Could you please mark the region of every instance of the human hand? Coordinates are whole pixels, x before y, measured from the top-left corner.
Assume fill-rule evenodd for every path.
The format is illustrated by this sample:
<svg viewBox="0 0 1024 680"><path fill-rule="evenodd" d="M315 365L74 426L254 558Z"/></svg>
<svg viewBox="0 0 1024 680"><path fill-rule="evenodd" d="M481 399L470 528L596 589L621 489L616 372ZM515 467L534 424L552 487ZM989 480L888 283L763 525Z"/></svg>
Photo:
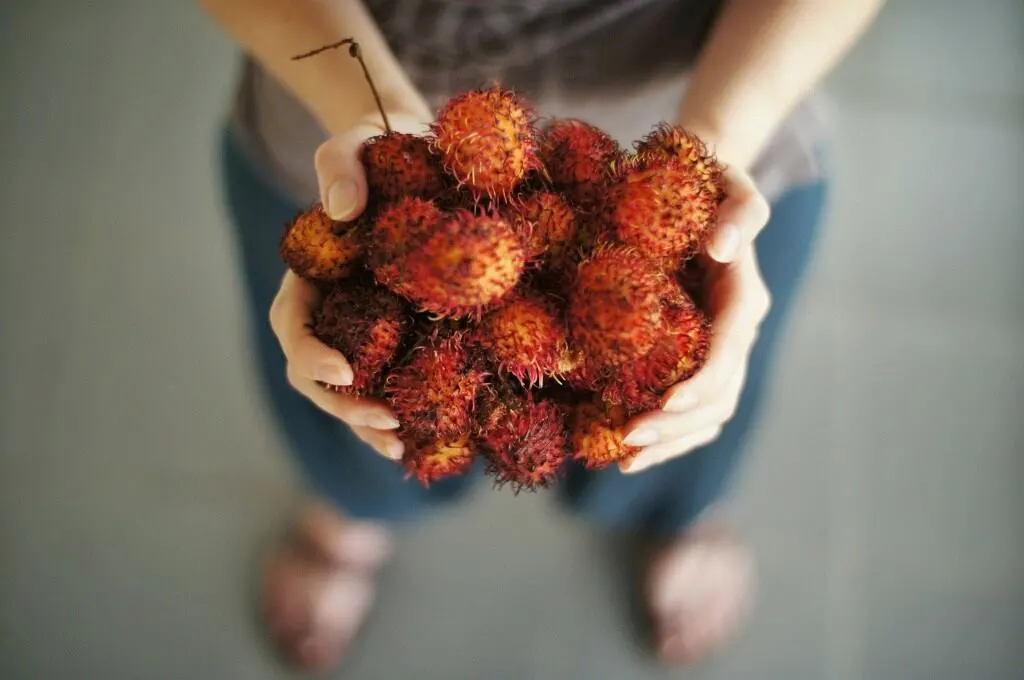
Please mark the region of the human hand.
<svg viewBox="0 0 1024 680"><path fill-rule="evenodd" d="M637 473L716 440L724 426L734 416L745 381L748 361L762 322L770 307L770 295L761 276L754 248L754 241L767 222L770 212L769 206L746 173L731 168L725 171L726 197L719 209L718 227L702 257L706 273L705 285L707 307L712 319L713 333L708 359L699 372L689 379L670 388L664 397L662 410L642 414L625 425L626 443L641 448L639 455L619 465L622 472Z"/></svg>
<svg viewBox="0 0 1024 680"><path fill-rule="evenodd" d="M323 384L338 386L351 386L354 377L351 365L341 353L320 342L312 332L312 318L322 299L322 294L314 284L288 270L271 306L269 320L287 360L287 375L290 385L324 411L346 423L360 439L386 457L397 460L401 458L404 447L395 432L399 423L387 405L379 400L352 396L324 388ZM368 121L343 134L330 138L319 147L314 158L322 203L329 216L338 221L353 221L361 215L367 203L367 178L359 156L362 145L369 138L385 132L383 126ZM389 120L394 130L419 134L425 128L411 117L390 115Z"/></svg>

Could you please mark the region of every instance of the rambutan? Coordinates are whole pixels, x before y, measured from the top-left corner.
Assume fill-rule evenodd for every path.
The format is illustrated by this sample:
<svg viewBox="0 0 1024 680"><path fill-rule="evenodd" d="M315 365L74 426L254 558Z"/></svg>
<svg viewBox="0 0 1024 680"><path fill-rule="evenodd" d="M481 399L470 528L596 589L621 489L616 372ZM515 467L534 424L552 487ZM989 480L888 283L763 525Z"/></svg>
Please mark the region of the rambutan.
<svg viewBox="0 0 1024 680"><path fill-rule="evenodd" d="M488 88L469 91L452 98L439 110L432 128L435 138L435 146L448 173L462 185L468 186L478 195L507 196L524 180L531 171L539 167L537 132L531 107L512 91L496 86Z"/></svg>
<svg viewBox="0 0 1024 680"><path fill-rule="evenodd" d="M689 155L676 155L649 141L641 148L658 150L638 153L636 161L627 166L610 191L605 206L605 218L611 226L618 242L638 248L653 259L662 259L672 268L697 253L716 225L718 207L724 197L720 169L709 159L692 162Z"/></svg>
<svg viewBox="0 0 1024 680"><path fill-rule="evenodd" d="M402 270L403 258L420 244L424 238L437 229L444 217L443 213L430 201L414 197L404 197L381 209L375 220L370 234L369 259L376 280L400 295L407 295L407 281Z"/></svg>
<svg viewBox="0 0 1024 680"><path fill-rule="evenodd" d="M324 211L322 204L318 203L310 209L296 216L288 226L279 245L279 253L286 264L294 273L305 279L326 283L338 281L350 275L355 262L363 252L363 246L358 226L334 221Z"/></svg>
<svg viewBox="0 0 1024 680"><path fill-rule="evenodd" d="M643 157L658 157L678 159L700 182L710 198L717 198L724 193L723 167L700 138L680 126L666 123L662 123L636 144L637 154Z"/></svg>
<svg viewBox="0 0 1024 680"><path fill-rule="evenodd" d="M484 401L480 422L479 440L487 456L487 473L494 478L498 485L509 484L517 494L522 489L532 490L550 486L562 471L568 455L568 443L564 412L554 401L538 400L528 395L522 397L508 390L505 394L494 394Z"/></svg>
<svg viewBox="0 0 1024 680"><path fill-rule="evenodd" d="M510 375L526 386L542 385L545 378L559 378L577 367L581 360L569 349L567 330L563 314L552 298L533 291L517 291L506 297L501 304L488 312L482 319L475 335L478 342L489 354L501 373Z"/></svg>
<svg viewBox="0 0 1024 680"><path fill-rule="evenodd" d="M571 344L582 352L591 375L598 376L625 362L639 358L649 351L665 332L665 321L662 313L665 300L681 292L662 271L636 252L622 247L602 247L578 266L568 308L568 321Z"/></svg>
<svg viewBox="0 0 1024 680"><path fill-rule="evenodd" d="M417 241L416 247L394 261L395 290L417 303L422 310L438 316L478 316L485 307L498 301L517 285L524 270L525 254L522 242L512 231L504 219L493 215L477 215L465 210L457 210L447 215L433 231Z"/></svg>
<svg viewBox="0 0 1024 680"><path fill-rule="evenodd" d="M431 337L412 349L407 359L399 366L392 370L384 385L384 395L400 423L402 435L416 440L434 438L451 439L472 431L477 396L487 377L485 371L469 353L462 332L450 335Z"/></svg>
<svg viewBox="0 0 1024 680"><path fill-rule="evenodd" d="M446 185L439 158L432 152L430 140L425 137L395 131L370 138L362 147L361 158L365 169L370 200L394 201L406 196L433 198L443 193Z"/></svg>
<svg viewBox="0 0 1024 680"><path fill-rule="evenodd" d="M639 452L639 448L626 445L621 429L627 421L626 411L618 406L606 405L597 400L580 402L575 407L570 420L570 446L573 459L584 463L587 469L602 469L614 463L629 460Z"/></svg>
<svg viewBox="0 0 1024 680"><path fill-rule="evenodd" d="M576 216L574 211L559 194L547 191L540 191L527 195L508 208L509 221L514 230L524 238L526 245L526 257L528 261L561 261L576 235Z"/></svg>
<svg viewBox="0 0 1024 680"><path fill-rule="evenodd" d="M410 316L400 300L383 288L358 285L352 286L343 284L336 287L325 296L313 319L313 333L320 341L343 354L352 367L354 379L350 386L331 386L336 390L351 394L360 395L376 393L383 382L385 370L391 365L410 325Z"/></svg>
<svg viewBox="0 0 1024 680"><path fill-rule="evenodd" d="M554 186L565 193L578 207L587 210L594 210L600 205L617 163L623 158L623 153L618 143L602 130L578 119L556 119L547 126L541 139L541 156L543 163Z"/></svg>
<svg viewBox="0 0 1024 680"><path fill-rule="evenodd" d="M473 465L477 453L469 434L445 439L427 439L421 442L408 444L402 459L402 464L409 476L413 477L425 486L445 478L467 473Z"/></svg>
<svg viewBox="0 0 1024 680"><path fill-rule="evenodd" d="M667 334L659 338L650 351L641 358L619 365L607 379L601 394L606 403L621 406L629 416L648 411L660 409L662 396L668 388L691 377L700 369L706 360L710 346L711 328L709 320L693 302L686 298L681 303L677 302L663 310L666 320Z"/></svg>

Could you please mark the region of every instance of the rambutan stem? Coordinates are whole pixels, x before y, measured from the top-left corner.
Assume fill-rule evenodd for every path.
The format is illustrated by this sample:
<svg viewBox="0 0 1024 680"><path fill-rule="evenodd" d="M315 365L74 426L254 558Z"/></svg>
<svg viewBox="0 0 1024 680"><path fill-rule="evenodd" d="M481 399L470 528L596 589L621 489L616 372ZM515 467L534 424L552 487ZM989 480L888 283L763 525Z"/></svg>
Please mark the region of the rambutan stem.
<svg viewBox="0 0 1024 680"><path fill-rule="evenodd" d="M392 133L392 129L380 96L364 60L358 43L352 38L347 38L334 43L328 44L305 53L292 57L293 61L305 59L333 49L348 45L350 56L358 60L380 113L387 133Z"/></svg>

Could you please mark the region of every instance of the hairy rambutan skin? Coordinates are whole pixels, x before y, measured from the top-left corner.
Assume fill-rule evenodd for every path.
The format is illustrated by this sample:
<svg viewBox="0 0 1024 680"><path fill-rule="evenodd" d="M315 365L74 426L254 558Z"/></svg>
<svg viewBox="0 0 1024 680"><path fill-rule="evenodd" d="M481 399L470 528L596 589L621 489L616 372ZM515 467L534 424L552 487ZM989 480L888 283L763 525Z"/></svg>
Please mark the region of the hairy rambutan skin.
<svg viewBox="0 0 1024 680"><path fill-rule="evenodd" d="M654 128L647 136L636 144L637 154L642 157L651 158L659 157L676 159L700 181L710 198L718 198L724 194L723 167L700 138L680 126L663 123Z"/></svg>
<svg viewBox="0 0 1024 680"><path fill-rule="evenodd" d="M501 304L492 309L483 317L475 334L476 341L487 352L502 374L510 375L527 387L543 384L545 378L559 378L576 368L580 360L569 350L568 333L563 314L552 298L533 291L516 291L505 298Z"/></svg>
<svg viewBox="0 0 1024 680"><path fill-rule="evenodd" d="M425 137L399 132L391 132L368 139L361 149L361 159L365 169L370 200L394 201L406 196L433 198L445 192L446 184L439 158L431 151L431 141Z"/></svg>
<svg viewBox="0 0 1024 680"><path fill-rule="evenodd" d="M582 462L587 469L595 470L604 468L614 463L629 460L639 453L640 449L626 444L621 429L629 419L621 407L603 404L598 400L580 402L575 407L570 420L570 446L573 459Z"/></svg>
<svg viewBox="0 0 1024 680"><path fill-rule="evenodd" d="M467 473L471 468L478 453L469 434L450 438L435 439L429 438L419 442L408 443L401 463L409 475L425 486L445 478Z"/></svg>
<svg viewBox="0 0 1024 680"><path fill-rule="evenodd" d="M429 200L408 196L382 208L376 217L370 234L369 263L378 282L400 295L408 296L408 282L403 271L403 258L420 245L424 239L438 228L444 218L444 213Z"/></svg>
<svg viewBox="0 0 1024 680"><path fill-rule="evenodd" d="M615 172L616 164L625 157L618 143L602 130L578 119L556 119L546 127L541 138L541 156L543 163L554 186L565 193L577 206L585 210L594 210L601 204L603 195Z"/></svg>
<svg viewBox="0 0 1024 680"><path fill-rule="evenodd" d="M320 341L344 354L353 371L353 383L348 386L330 386L335 390L354 395L375 394L383 383L385 371L393 361L411 325L411 318L402 301L385 289L361 285L349 286L342 284L331 290L323 299L313 318L313 333Z"/></svg>
<svg viewBox="0 0 1024 680"><path fill-rule="evenodd" d="M577 224L575 212L559 194L547 191L539 191L527 195L508 208L509 221L515 232L522 236L526 244L526 257L528 261L559 261L564 257L576 234Z"/></svg>
<svg viewBox="0 0 1024 680"><path fill-rule="evenodd" d="M359 230L356 226L336 222L327 215L322 205L318 203L309 210L297 215L287 228L279 245L279 253L289 269L302 278L323 283L331 283L345 278L351 274L355 263L364 250Z"/></svg>
<svg viewBox="0 0 1024 680"><path fill-rule="evenodd" d="M707 316L688 298L665 310L667 333L658 340L649 352L639 359L621 365L609 376L601 393L605 403L622 407L630 417L643 412L660 409L662 397L668 388L693 376L704 364L708 355L711 337L711 325Z"/></svg>
<svg viewBox="0 0 1024 680"><path fill-rule="evenodd" d="M633 165L612 187L605 205L608 221L618 242L638 249L652 259L660 259L675 267L683 260L696 254L713 230L721 196L708 191L701 179L690 169L677 159L670 157L651 157Z"/></svg>
<svg viewBox="0 0 1024 680"><path fill-rule="evenodd" d="M511 90L495 86L488 88L468 91L449 100L438 113L432 129L435 138L434 147L440 155L445 169L462 185L470 187L477 195L508 196L534 170L540 167L538 152L538 135L531 106Z"/></svg>
<svg viewBox="0 0 1024 680"><path fill-rule="evenodd" d="M514 234L505 220L497 215L477 215L465 210L458 210L446 216L431 234L419 241L418 246L394 260L396 284L393 288L418 304L422 310L441 317L478 316L486 306L496 303L517 285L525 268L525 252L521 240Z"/></svg>
<svg viewBox="0 0 1024 680"><path fill-rule="evenodd" d="M515 492L548 487L555 482L563 470L568 456L568 436L563 409L553 401L536 399L531 396L507 394L486 399L481 414L481 424L478 438L487 457L486 472L500 485L509 484Z"/></svg>
<svg viewBox="0 0 1024 680"><path fill-rule="evenodd" d="M486 382L487 375L480 363L470 354L462 332L444 337L432 337L414 348L405 362L392 370L384 385L384 395L400 424L400 433L415 440L436 438L452 439L472 431L477 395Z"/></svg>
<svg viewBox="0 0 1024 680"><path fill-rule="evenodd" d="M636 252L622 247L605 247L597 250L593 255L578 265L568 307L568 321L571 344L584 354L589 374L597 377L623 363L644 356L665 332L663 308L667 298L679 294L678 288L659 268L651 266L649 261Z"/></svg>

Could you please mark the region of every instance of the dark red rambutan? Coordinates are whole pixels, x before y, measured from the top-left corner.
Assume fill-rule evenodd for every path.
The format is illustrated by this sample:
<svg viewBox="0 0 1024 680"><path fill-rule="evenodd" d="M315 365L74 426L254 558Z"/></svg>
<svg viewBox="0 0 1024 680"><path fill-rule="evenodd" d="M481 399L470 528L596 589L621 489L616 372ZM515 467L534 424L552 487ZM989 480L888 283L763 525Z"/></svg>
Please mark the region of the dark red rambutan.
<svg viewBox="0 0 1024 680"><path fill-rule="evenodd" d="M617 164L624 156L618 143L599 128L577 119L556 119L546 127L541 138L541 156L543 163L554 186L561 191L578 207L590 211L599 207Z"/></svg>
<svg viewBox="0 0 1024 680"><path fill-rule="evenodd" d="M628 420L625 410L618 406L606 405L596 399L579 402L575 407L570 420L570 448L573 459L582 462L589 469L602 469L614 463L628 460L635 456L640 449L625 444L621 429Z"/></svg>
<svg viewBox="0 0 1024 680"><path fill-rule="evenodd" d="M699 370L706 360L710 346L711 328L709 320L693 302L686 298L681 301L676 300L662 310L666 320L666 334L658 338L653 347L642 357L618 366L606 379L601 395L606 403L622 407L628 416L662 408L661 399L668 388L691 377Z"/></svg>
<svg viewBox="0 0 1024 680"><path fill-rule="evenodd" d="M428 440L434 438L450 440L472 431L477 396L487 377L481 365L469 353L462 332L443 337L431 337L412 349L405 361L392 370L384 385L384 394L401 426L400 433L415 440Z"/></svg>
<svg viewBox="0 0 1024 680"><path fill-rule="evenodd" d="M476 195L509 196L531 171L539 167L537 131L531 106L510 90L495 86L490 88L469 91L452 98L441 108L432 127L435 138L435 146L448 173L462 185L469 187Z"/></svg>
<svg viewBox="0 0 1024 680"><path fill-rule="evenodd" d="M445 439L428 438L419 442L407 443L405 452L402 459L402 464L409 476L414 478L425 486L445 478L467 473L471 468L478 454L469 434Z"/></svg>
<svg viewBox="0 0 1024 680"><path fill-rule="evenodd" d="M335 222L326 213L321 204L318 203L309 210L298 215L288 226L279 245L279 253L286 264L295 274L305 279L325 283L331 283L345 278L351 274L355 263L364 250L358 225Z"/></svg>
<svg viewBox="0 0 1024 680"><path fill-rule="evenodd" d="M377 281L400 295L408 296L408 281L403 271L404 259L412 251L419 247L425 238L436 230L444 218L444 213L430 201L414 197L404 197L382 208L376 217L370 235L369 262Z"/></svg>
<svg viewBox="0 0 1024 680"><path fill-rule="evenodd" d="M365 169L370 200L395 201L407 196L426 198L436 197L445 191L445 178L441 168L439 157L432 152L430 140L425 137L399 132L391 132L368 139L362 148L361 157Z"/></svg>
<svg viewBox="0 0 1024 680"><path fill-rule="evenodd" d="M491 215L477 215L465 210L458 210L447 215L433 231L417 242L416 247L394 261L397 284L394 288L419 305L422 310L438 316L476 316L487 306L497 302L519 283L525 264L525 255L522 243L503 218Z"/></svg>
<svg viewBox="0 0 1024 680"><path fill-rule="evenodd" d="M575 369L581 360L568 348L568 334L563 314L553 298L533 291L516 291L507 296L483 317L475 334L476 340L486 351L501 373L512 376L521 383L528 386L543 384L545 378L559 378Z"/></svg>
<svg viewBox="0 0 1024 680"><path fill-rule="evenodd" d="M597 377L625 362L637 359L647 353L665 332L663 305L667 299L681 292L662 271L636 252L622 247L602 247L578 266L568 308L568 321L571 345L582 353L589 375Z"/></svg>
<svg viewBox="0 0 1024 680"><path fill-rule="evenodd" d="M509 484L517 494L522 489L531 490L548 487L556 480L562 471L568 455L568 444L564 410L553 401L536 399L530 395L521 396L507 389L503 394L491 394L484 402L481 410L480 427L478 438L487 458L487 473L494 478L498 485Z"/></svg>
<svg viewBox="0 0 1024 680"><path fill-rule="evenodd" d="M375 394L383 382L385 371L391 364L410 326L410 316L404 304L387 290L375 286L343 283L333 288L324 298L313 319L313 333L320 341L344 354L353 371L354 379L351 386L330 386L336 390L355 395Z"/></svg>

